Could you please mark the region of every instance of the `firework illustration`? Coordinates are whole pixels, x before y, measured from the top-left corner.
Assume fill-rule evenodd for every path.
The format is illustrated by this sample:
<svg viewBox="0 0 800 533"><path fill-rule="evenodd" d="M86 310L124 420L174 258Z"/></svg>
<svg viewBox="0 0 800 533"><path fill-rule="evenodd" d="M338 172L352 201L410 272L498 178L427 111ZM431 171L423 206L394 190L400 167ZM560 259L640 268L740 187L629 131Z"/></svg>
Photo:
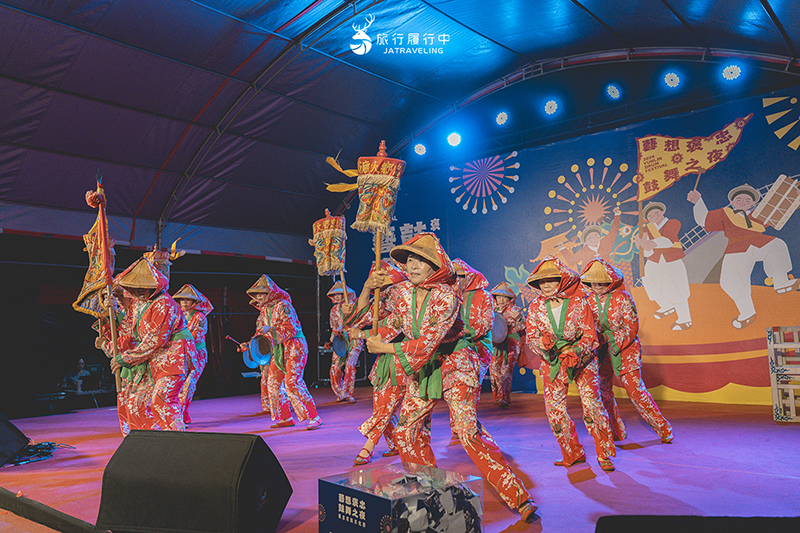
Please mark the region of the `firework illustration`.
<svg viewBox="0 0 800 533"><path fill-rule="evenodd" d="M762 98L762 104L764 108L779 104L779 106L769 111L775 111L765 116L767 122L771 125L776 122L778 127L773 133L780 139L781 139L800 122L800 118L790 122L781 119L786 115L793 111L793 107L797 104L798 100L796 97L791 97L786 96L782 97L778 97ZM796 135L787 145L796 152L800 146L800 135ZM795 113L790 115L789 120L797 115L795 108Z"/></svg>
<svg viewBox="0 0 800 533"><path fill-rule="evenodd" d="M465 164L463 169L453 166L449 167L452 172L461 171L461 176L450 177L449 181L456 184L451 190L452 194L457 195L455 199L456 203L462 203L465 211L471 208L472 213L476 214L480 208L481 214L487 214L490 206L494 212L499 208L495 195L500 203L506 203L510 194L514 193L515 188L503 181L506 180L516 182L520 179L518 174L508 176L507 172L519 169L519 162L512 163L508 162L519 154L515 151L504 157L498 155L473 161Z"/></svg>
<svg viewBox="0 0 800 533"><path fill-rule="evenodd" d="M611 169L612 158L604 158L602 172L598 177L595 171L595 160L591 157L586 163L588 169L583 172L579 164L573 164L570 169L575 179L560 175L557 180L560 187L549 191L548 196L555 203L546 207L544 211L548 218L545 228L548 232L560 230L565 234L578 229L579 224L584 227L601 225L605 221L613 216L614 207L623 208L623 204L631 203L632 211L622 211L622 213L639 216L636 206L636 191L635 186L626 198L624 192L634 186L630 176L624 176L630 168L623 162L616 173Z"/></svg>

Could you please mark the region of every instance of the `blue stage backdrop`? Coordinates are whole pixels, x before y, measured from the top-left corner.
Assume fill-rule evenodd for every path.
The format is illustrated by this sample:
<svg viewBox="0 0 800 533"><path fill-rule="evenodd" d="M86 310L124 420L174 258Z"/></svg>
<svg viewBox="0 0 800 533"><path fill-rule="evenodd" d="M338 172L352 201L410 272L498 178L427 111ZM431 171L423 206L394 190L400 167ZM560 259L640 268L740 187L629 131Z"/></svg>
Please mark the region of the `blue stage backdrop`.
<svg viewBox="0 0 800 533"><path fill-rule="evenodd" d="M452 258L461 258L484 273L492 285L505 280L517 289L519 305L528 304L532 294L524 280L538 261L549 253L557 254L576 270L598 253L621 268L639 309L645 382L657 398L699 401L771 404L766 347L766 328L800 325L800 293L794 279L797 274L800 216L792 214L800 200L796 181L800 171L799 89L735 101L700 111L677 115L535 148L451 161L409 160L400 187L392 230L382 241L382 255L420 231L435 232ZM358 292L375 255L371 235L348 230L348 281ZM671 239L670 248L682 250L684 256L666 267L653 261L636 244L640 237ZM750 199L742 212L734 212L728 195L736 188ZM640 220L640 209L655 206L656 221L645 234L650 220ZM355 213L355 205L346 214L350 225ZM622 212L615 225L614 207Z"/></svg>

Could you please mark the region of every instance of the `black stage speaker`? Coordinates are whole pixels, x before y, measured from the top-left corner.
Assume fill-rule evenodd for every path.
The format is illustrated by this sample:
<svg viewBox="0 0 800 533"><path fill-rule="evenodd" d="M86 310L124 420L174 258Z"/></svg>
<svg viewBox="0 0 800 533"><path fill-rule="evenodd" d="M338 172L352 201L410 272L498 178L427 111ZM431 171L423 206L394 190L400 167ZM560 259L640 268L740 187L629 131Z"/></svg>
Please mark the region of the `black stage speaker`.
<svg viewBox="0 0 800 533"><path fill-rule="evenodd" d="M717 517L682 515L673 516L663 515L617 515L600 517L597 522L595 533L704 533L713 532L736 533L758 533L778 531L800 531L800 517Z"/></svg>
<svg viewBox="0 0 800 533"><path fill-rule="evenodd" d="M274 532L293 491L287 477L277 459L260 436L243 434L155 431L131 431L113 455L104 471L97 527L118 532L147 532L218 533Z"/></svg>
<svg viewBox="0 0 800 533"><path fill-rule="evenodd" d="M2 415L0 415L0 467L4 464L28 445L29 440L24 434Z"/></svg>

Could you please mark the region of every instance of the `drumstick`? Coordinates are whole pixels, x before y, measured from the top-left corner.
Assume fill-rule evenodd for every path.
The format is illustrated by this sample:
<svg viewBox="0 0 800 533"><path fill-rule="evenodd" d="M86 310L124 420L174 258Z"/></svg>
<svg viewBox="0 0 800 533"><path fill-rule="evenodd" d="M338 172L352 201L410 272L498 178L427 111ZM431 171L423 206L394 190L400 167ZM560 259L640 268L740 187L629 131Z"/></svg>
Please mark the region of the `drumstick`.
<svg viewBox="0 0 800 533"><path fill-rule="evenodd" d="M225 338L234 342L238 345L242 344L240 343L233 338L229 335L225 335L227 336Z"/></svg>

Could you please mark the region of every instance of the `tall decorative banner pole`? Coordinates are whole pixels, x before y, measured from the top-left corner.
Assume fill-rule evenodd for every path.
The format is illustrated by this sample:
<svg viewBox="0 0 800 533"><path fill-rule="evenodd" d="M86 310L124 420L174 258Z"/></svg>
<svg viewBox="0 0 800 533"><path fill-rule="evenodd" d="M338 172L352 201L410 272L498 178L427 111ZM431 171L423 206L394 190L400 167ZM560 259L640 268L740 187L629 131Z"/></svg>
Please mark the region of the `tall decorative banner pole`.
<svg viewBox="0 0 800 533"><path fill-rule="evenodd" d="M358 231L375 233L375 270L380 268L382 233L388 232L394 210L401 177L405 168L405 161L387 157L385 141L382 140L377 155L373 157L359 157L357 172L342 170L335 159L329 157L325 160L339 171L351 177L357 175L357 184L340 184L328 185L328 190L335 192L344 192L358 188L359 204L355 222L350 226ZM373 334L376 334L378 319L378 300L380 296L380 289L376 289L373 319Z"/></svg>
<svg viewBox="0 0 800 533"><path fill-rule="evenodd" d="M89 267L86 273L83 286L77 300L73 304L73 308L80 312L94 316L99 319L108 318L111 333L114 358L118 353L116 319L113 301L112 284L113 280L114 260L113 243L108 234L108 226L106 212L106 200L102 184L102 176L98 170L96 177L97 187L95 191L87 191L85 198L87 203L90 207L98 209L97 219L91 229L83 237L89 257ZM116 389L118 393L121 386L119 369L115 374ZM108 304L107 309L103 302L103 292L105 292Z"/></svg>
<svg viewBox="0 0 800 533"><path fill-rule="evenodd" d="M345 279L345 273L344 268L340 268L340 276L341 282L343 289L343 296L344 304L349 304L349 300L346 282Z"/></svg>
<svg viewBox="0 0 800 533"><path fill-rule="evenodd" d="M375 304L373 307L373 318L372 335L377 335L378 325L379 320L378 317L380 294L381 290L379 287L374 290L374 300ZM381 231L376 229L375 236L375 259L374 270L378 270L380 268L381 244Z"/></svg>

